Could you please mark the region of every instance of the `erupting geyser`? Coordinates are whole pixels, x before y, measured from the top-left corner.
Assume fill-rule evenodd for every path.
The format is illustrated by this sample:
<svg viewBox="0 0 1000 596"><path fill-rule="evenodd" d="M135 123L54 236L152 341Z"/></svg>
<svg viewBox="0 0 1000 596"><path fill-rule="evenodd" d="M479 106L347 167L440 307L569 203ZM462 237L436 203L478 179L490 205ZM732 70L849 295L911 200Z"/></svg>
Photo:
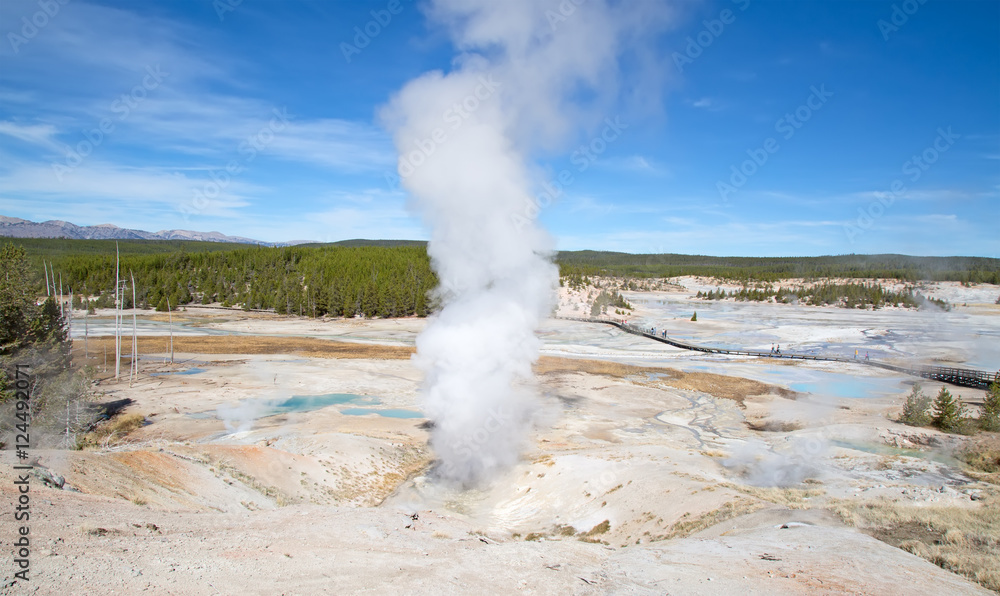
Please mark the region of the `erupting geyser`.
<svg viewBox="0 0 1000 596"><path fill-rule="evenodd" d="M435 423L431 443L440 461L439 474L447 479L469 485L516 461L530 426L536 401L531 366L538 356L540 343L533 332L554 307L559 272L552 262L553 242L534 219L553 197L534 197L540 177L526 166L529 152L554 148L578 130L591 130L615 109L621 75L616 62L626 40L639 45L642 34L665 19L663 2L612 3L601 0L551 2L474 0L435 0L428 5L428 16L446 27L459 51L450 73L430 72L408 83L383 110L382 118L395 137L401 184L412 195L412 207L430 228L428 251L440 281L437 297L442 305L417 340L416 364L426 373L423 410Z"/></svg>

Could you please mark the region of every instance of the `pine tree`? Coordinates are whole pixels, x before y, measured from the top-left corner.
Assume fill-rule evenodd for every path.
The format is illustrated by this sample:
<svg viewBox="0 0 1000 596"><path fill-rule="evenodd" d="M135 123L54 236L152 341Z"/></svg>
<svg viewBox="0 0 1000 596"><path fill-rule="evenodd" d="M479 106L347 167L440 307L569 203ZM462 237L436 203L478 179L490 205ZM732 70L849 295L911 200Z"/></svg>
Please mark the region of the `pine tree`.
<svg viewBox="0 0 1000 596"><path fill-rule="evenodd" d="M33 339L39 342L50 342L61 343L66 341L68 332L66 320L62 316L59 308L54 297L50 296L45 302L42 307L40 315L32 320L30 326Z"/></svg>
<svg viewBox="0 0 1000 596"><path fill-rule="evenodd" d="M965 408L961 401L950 394L946 388L942 387L934 402L932 424L936 427L946 432L953 432L959 430L963 423Z"/></svg>
<svg viewBox="0 0 1000 596"><path fill-rule="evenodd" d="M931 406L931 398L923 394L921 386L917 383L913 387L909 395L907 395L902 414L900 418L900 422L912 426L925 426L929 424L931 420L931 416L928 412Z"/></svg>
<svg viewBox="0 0 1000 596"><path fill-rule="evenodd" d="M29 325L34 309L33 298L29 284L29 266L24 248L8 243L0 251L0 324L0 353L11 350L25 342Z"/></svg>
<svg viewBox="0 0 1000 596"><path fill-rule="evenodd" d="M983 430L995 432L1000 431L1000 383L995 382L991 384L983 405L983 411L979 419L980 426Z"/></svg>

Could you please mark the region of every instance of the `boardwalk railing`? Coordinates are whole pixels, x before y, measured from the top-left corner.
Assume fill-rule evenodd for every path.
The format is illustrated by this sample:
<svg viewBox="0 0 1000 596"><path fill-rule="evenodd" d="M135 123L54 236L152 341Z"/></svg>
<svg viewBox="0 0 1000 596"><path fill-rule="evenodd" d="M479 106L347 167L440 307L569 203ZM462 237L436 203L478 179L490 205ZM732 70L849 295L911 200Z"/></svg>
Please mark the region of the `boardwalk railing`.
<svg viewBox="0 0 1000 596"><path fill-rule="evenodd" d="M791 352L769 352L697 345L665 336L652 333L650 329L640 327L611 319L599 318L565 317L555 317L559 319L611 325L631 334L644 337L682 349L706 353L800 360L829 361L861 364L877 367L959 386L981 389L988 389L991 383L1000 383L1000 372L993 374L981 370L946 367L928 366L908 367L867 359L854 359L846 357L795 353Z"/></svg>

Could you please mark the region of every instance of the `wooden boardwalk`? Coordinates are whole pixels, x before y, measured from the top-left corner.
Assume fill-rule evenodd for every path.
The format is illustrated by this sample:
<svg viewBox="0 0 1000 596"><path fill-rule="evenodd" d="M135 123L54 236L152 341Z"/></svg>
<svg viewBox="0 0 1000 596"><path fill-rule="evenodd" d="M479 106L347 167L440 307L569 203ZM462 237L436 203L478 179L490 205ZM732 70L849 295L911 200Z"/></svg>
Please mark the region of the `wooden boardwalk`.
<svg viewBox="0 0 1000 596"><path fill-rule="evenodd" d="M651 333L649 329L642 328L610 319L598 318L558 317L558 319L611 325L631 334L640 336L686 350L708 353L799 360L832 361L868 365L959 386L988 390L989 385L994 382L1000 383L1000 372L992 374L979 370L947 367L929 366L907 367L874 360L856 359L836 356L805 354L786 352L778 353L697 345Z"/></svg>

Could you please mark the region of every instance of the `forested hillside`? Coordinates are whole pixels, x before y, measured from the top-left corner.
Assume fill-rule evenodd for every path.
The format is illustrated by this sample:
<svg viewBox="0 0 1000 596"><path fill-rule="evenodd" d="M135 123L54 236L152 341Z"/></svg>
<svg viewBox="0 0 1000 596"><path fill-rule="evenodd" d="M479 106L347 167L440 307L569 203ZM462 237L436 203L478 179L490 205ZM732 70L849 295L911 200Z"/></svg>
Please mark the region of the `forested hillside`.
<svg viewBox="0 0 1000 596"><path fill-rule="evenodd" d="M894 279L913 282L921 280L1000 284L1000 259L977 257L917 257L902 255L850 255L811 257L718 257L694 255L659 254L636 254L590 251L562 251L558 257L561 275L565 277L604 276L640 278L664 278L688 275L698 275L745 282L756 281L774 282L792 278L817 279L821 278Z"/></svg>
<svg viewBox="0 0 1000 596"><path fill-rule="evenodd" d="M738 290L726 291L720 288L704 293L699 291L695 297L707 300L726 300L763 302L773 300L783 303L800 302L811 305L837 305L847 308L871 308L876 309L886 306L917 308L929 302L948 311L951 307L942 300L926 297L910 286L899 292L889 290L876 283L854 283L840 284L824 282L810 287L787 288L781 287L776 288L768 284L762 284L756 287L745 286Z"/></svg>
<svg viewBox="0 0 1000 596"><path fill-rule="evenodd" d="M121 277L128 280L131 272L135 275L136 301L140 306L165 308L197 302L205 304L220 302L225 306L238 305L248 309L273 309L278 312L314 316L347 316L362 315L370 317L425 316L429 311L428 292L438 284L423 247L343 247L339 246L287 247L246 247L235 249L192 252L152 252L145 242L121 242ZM113 306L115 256L113 241L101 251L93 250L95 241L77 241L88 243L92 254L49 253L46 259L61 277L64 290L72 288L77 296L97 296L97 307ZM40 258L35 257L34 280L40 292L44 292L44 275ZM130 290L125 297L126 308L131 307L132 299Z"/></svg>
<svg viewBox="0 0 1000 596"><path fill-rule="evenodd" d="M422 241L351 240L339 243L275 247L182 241L119 241L122 277L128 279L130 270L136 276L136 299L140 306L165 308L197 302L312 316L425 316L432 308L427 294L438 284ZM1000 259L969 257L912 257L901 255L855 255L797 258L714 257L691 255L637 255L622 253L581 251L559 253L557 259L562 276L571 286L580 285L586 277L609 276L625 280L697 275L751 283L776 282L791 278L881 278L905 280L949 280L970 283L1000 283ZM61 276L65 292L72 288L76 296L97 296L97 306L112 306L114 282L115 242L102 240L8 239L12 243L26 248L32 282L41 295L46 291L42 260ZM907 302L903 298L874 296L870 301ZM131 306L131 291L126 297L126 306ZM876 290L866 287L866 295ZM784 296L783 290L770 290Z"/></svg>

